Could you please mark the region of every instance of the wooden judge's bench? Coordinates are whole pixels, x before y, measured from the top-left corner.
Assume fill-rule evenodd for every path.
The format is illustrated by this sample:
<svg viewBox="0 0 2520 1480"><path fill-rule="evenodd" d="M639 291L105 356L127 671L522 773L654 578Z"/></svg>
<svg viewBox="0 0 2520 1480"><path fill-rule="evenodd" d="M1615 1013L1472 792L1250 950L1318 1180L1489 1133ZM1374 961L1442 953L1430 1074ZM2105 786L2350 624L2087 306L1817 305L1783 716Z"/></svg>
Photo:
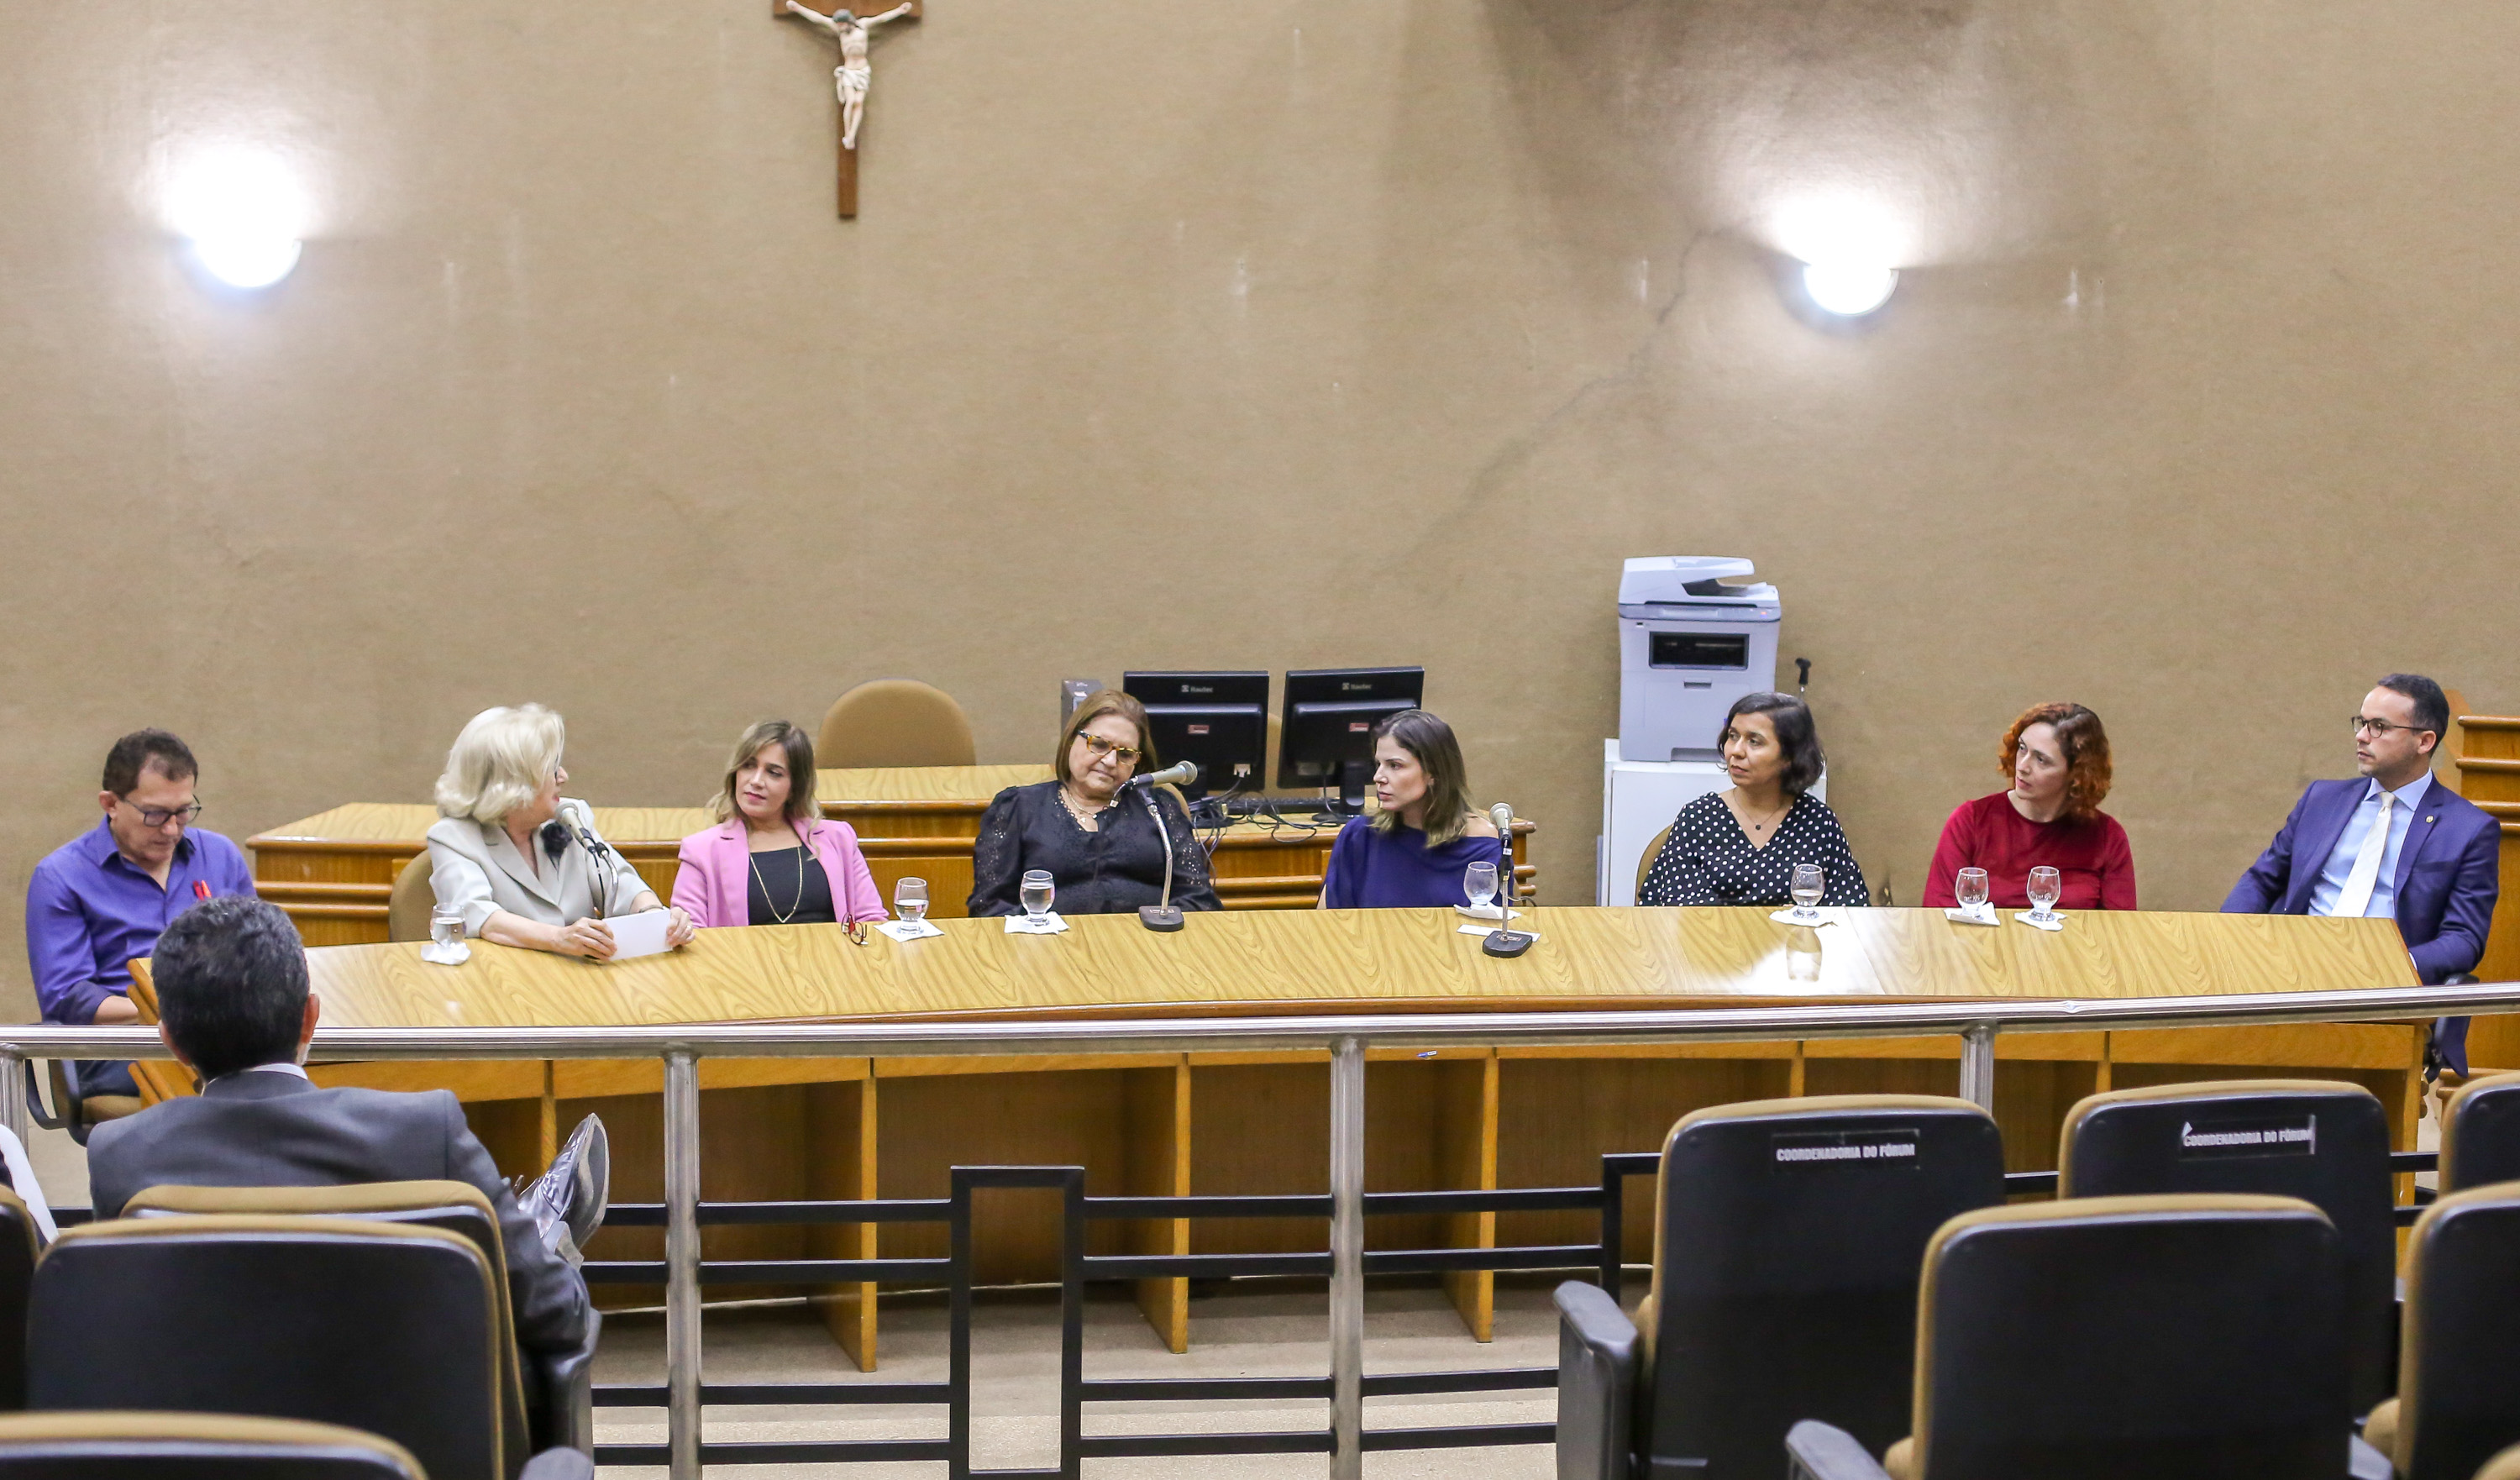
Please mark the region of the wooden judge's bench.
<svg viewBox="0 0 2520 1480"><path fill-rule="evenodd" d="M1490 1010L2162 997L2412 986L2416 975L2391 921L2151 913L2073 915L2062 932L1953 924L1938 911L1853 908L1819 929L1776 923L1765 910L1588 908L1529 909L1540 941L1519 960L1488 958L1452 910L1246 911L1195 916L1175 935L1145 931L1134 917L1077 917L1061 936L1009 936L998 919L941 919L942 936L906 944L827 925L709 929L682 952L607 965L477 943L463 966L432 966L408 943L310 949L313 985L332 1025L430 1027L757 1021L1045 1020L1358 1011ZM701 1195L708 1200L941 1197L956 1164L1083 1165L1095 1195L1317 1193L1327 1191L1328 1055L1263 1052L980 1057L702 1060ZM1868 1092L1958 1093L1959 1041L1929 1039L1376 1052L1367 1073L1368 1188L1393 1190L1594 1186L1602 1153L1655 1150L1674 1120L1697 1106L1772 1097ZM2000 1035L1994 1103L2013 1170L2051 1169L2065 1110L2093 1091L2222 1077L2312 1076L2362 1083L2388 1107L2401 1149L2415 1138L2423 1027L2392 1023ZM576 1116L599 1111L612 1133L616 1201L661 1197L661 1068L655 1060L318 1064L320 1083L453 1090L506 1172L536 1171ZM941 1228L704 1227L710 1260L940 1255ZM1327 1228L1307 1219L1095 1224L1095 1252L1291 1252L1326 1248ZM1586 1212L1375 1216L1367 1227L1373 1247L1485 1247L1587 1242ZM1047 1194L998 1193L978 1205L977 1277L988 1282L1052 1278L1059 1222ZM862 1367L877 1364L878 1288L859 1283L808 1292ZM1173 1351L1191 1341L1187 1280L1140 1280L1139 1303ZM1447 1284L1472 1335L1489 1336L1494 1276L1461 1273ZM598 1235L595 1259L658 1259L661 1232L624 1227ZM1628 1248L1649 1248L1651 1198L1625 1207ZM142 1065L152 1095L190 1093L164 1065ZM147 964L139 963L133 995L155 1016ZM644 1305L654 1292L604 1286Z"/></svg>

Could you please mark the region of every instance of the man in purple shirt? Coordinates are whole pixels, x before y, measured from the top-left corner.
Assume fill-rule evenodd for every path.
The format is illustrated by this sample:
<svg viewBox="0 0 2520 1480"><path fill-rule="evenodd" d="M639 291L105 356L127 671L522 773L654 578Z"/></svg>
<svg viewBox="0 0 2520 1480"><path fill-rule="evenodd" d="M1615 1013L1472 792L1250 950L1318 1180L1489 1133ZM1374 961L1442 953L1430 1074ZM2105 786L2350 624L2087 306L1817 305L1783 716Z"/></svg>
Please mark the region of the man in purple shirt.
<svg viewBox="0 0 2520 1480"><path fill-rule="evenodd" d="M223 835L190 827L202 809L194 791L199 766L183 740L161 730L147 729L120 738L108 754L99 798L104 815L97 829L56 850L36 867L28 887L25 935L35 989L45 1021L76 1024L136 1022L138 1012L129 1000L129 961L151 955L160 931L187 909L209 898L255 893L242 851ZM75 1066L80 1096L138 1097L127 1062L88 1062Z"/></svg>

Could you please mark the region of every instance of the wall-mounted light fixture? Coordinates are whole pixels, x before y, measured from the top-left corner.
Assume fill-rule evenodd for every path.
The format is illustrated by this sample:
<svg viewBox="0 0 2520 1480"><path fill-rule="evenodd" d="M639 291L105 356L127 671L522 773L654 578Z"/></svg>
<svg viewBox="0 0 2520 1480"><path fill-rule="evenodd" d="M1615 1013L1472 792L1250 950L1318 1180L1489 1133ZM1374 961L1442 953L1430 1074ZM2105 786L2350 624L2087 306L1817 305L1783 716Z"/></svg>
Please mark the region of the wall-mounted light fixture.
<svg viewBox="0 0 2520 1480"><path fill-rule="evenodd" d="M1777 234L1783 248L1803 264L1799 283L1813 304L1828 314L1850 318L1870 314L1885 304L1896 289L1899 234L1883 214L1864 201L1843 197L1827 197L1799 202L1781 213Z"/></svg>
<svg viewBox="0 0 2520 1480"><path fill-rule="evenodd" d="M202 267L221 282L244 291L266 288L286 278L299 260L305 209L302 193L283 162L267 154L239 148L200 154L179 167L172 182L169 215L177 231L186 239Z"/></svg>

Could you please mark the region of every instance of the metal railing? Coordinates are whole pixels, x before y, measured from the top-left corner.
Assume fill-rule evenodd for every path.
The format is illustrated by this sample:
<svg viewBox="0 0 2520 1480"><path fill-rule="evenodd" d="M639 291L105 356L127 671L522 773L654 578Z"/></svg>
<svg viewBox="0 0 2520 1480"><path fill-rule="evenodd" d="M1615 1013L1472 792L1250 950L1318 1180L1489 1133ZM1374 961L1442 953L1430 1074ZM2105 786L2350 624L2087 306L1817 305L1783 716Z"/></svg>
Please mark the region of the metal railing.
<svg viewBox="0 0 2520 1480"><path fill-rule="evenodd" d="M1366 1054L1370 1048L1478 1048L1959 1036L1961 1095L1992 1109L1998 1034L2427 1019L2438 1015L2520 1010L2520 983L2166 998L1514 1012L1380 1013L1199 1019L842 1024L749 1024L596 1027L396 1029L319 1028L312 1053L317 1059L663 1058L667 1461L675 1480L698 1480L700 1470L698 1057L869 1057L1239 1050L1327 1050L1330 1053L1329 1472L1334 1480L1360 1480L1365 1450L1363 1348ZM37 1026L0 1030L0 1112L22 1137L27 1059L169 1057L153 1028Z"/></svg>

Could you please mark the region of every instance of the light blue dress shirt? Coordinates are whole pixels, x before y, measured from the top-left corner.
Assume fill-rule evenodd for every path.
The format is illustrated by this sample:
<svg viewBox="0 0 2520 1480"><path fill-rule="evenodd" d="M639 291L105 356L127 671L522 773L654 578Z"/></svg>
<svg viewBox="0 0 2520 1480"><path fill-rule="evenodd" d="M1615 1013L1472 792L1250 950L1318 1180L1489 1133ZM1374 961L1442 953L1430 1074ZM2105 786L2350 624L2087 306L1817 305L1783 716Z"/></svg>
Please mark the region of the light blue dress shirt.
<svg viewBox="0 0 2520 1480"><path fill-rule="evenodd" d="M2310 901L2309 914L2316 916L2331 915L2380 809L2381 785L2375 780L2366 783L2366 793L2352 814L2319 874ZM2433 779L2428 771L2393 793L2397 799L2391 810L2390 830L2364 918L2394 918L2395 884L2401 853L2418 806Z"/></svg>

